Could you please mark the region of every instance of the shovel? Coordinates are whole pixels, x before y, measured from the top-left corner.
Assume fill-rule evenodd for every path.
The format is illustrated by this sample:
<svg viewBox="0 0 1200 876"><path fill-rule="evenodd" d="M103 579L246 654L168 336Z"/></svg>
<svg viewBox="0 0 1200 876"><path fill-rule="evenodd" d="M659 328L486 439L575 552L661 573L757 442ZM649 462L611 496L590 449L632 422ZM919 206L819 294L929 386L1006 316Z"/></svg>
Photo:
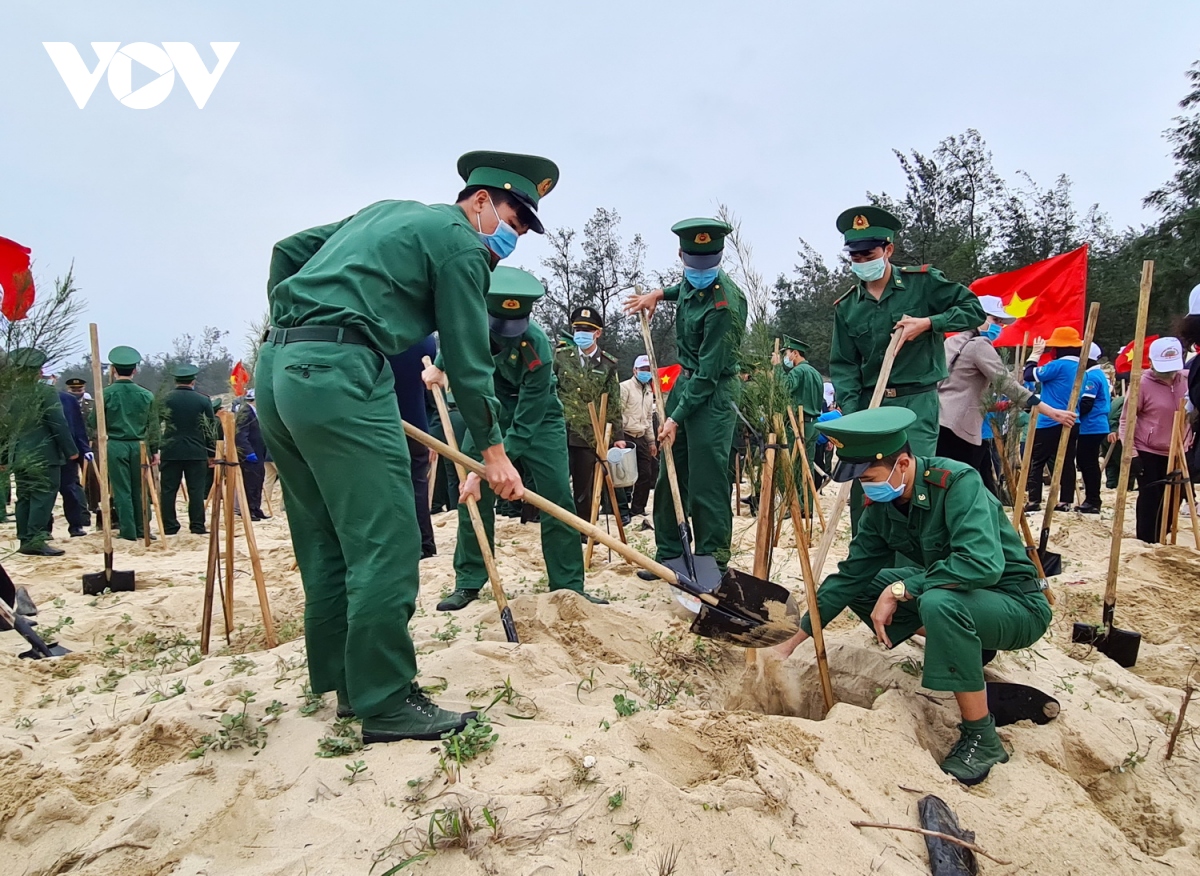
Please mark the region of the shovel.
<svg viewBox="0 0 1200 876"><path fill-rule="evenodd" d="M28 643L32 646L30 650L19 654L20 658L31 659L35 660L61 656L71 653L70 650L56 643L48 644L35 632L27 618L18 614L4 601L0 599L0 618L24 637Z"/></svg>
<svg viewBox="0 0 1200 876"><path fill-rule="evenodd" d="M786 641L798 631L800 613L789 591L777 584L734 570L726 571L713 590L704 590L688 575L652 560L603 530L526 488L523 500L609 548L628 561L653 573L674 587L699 599L702 605L690 629L695 634L747 648L769 647ZM403 423L406 435L468 470L483 476L485 472L483 465L409 424Z"/></svg>
<svg viewBox="0 0 1200 876"><path fill-rule="evenodd" d="M473 495L468 495L466 500L470 518L478 543L483 561L487 571L490 585L498 607L503 628L508 642L515 643L519 641L514 619L503 590L493 551L488 541L486 531L478 509L478 504ZM458 450L456 438L441 386L434 385L433 392L443 429L449 446L456 451ZM467 474L460 464L456 466L460 482L466 480ZM433 366L430 357L426 356L422 360L426 368Z"/></svg>
<svg viewBox="0 0 1200 876"><path fill-rule="evenodd" d="M1118 571L1132 456L1133 440L1136 424L1149 304L1155 262L1146 259L1143 263L1129 386L1125 411L1126 423L1121 439L1124 449L1120 465L1102 617L1102 626L1074 623L1071 642L1093 646L1125 669L1136 665L1142 634L1132 631L1119 629L1114 626Z"/></svg>
<svg viewBox="0 0 1200 876"><path fill-rule="evenodd" d="M135 573L131 571L117 571L113 569L113 549L111 529L111 509L109 492L106 419L104 405L104 393L101 373L97 326L90 323L93 380L99 451L96 461L98 468L97 474L100 488L104 543L104 572L83 574L82 581L84 595L99 595L107 589L112 592L135 590Z"/></svg>
<svg viewBox="0 0 1200 876"><path fill-rule="evenodd" d="M679 536L682 548L682 556L665 560L665 565L681 576L686 575L700 592L711 593L722 583L722 574L714 558L710 555L694 556L688 520L683 507L672 448L667 447L664 456L673 503L679 529ZM643 338L652 374L659 374L650 331L649 321L644 311L640 313ZM653 383L657 409L665 416L666 409L660 381L656 378Z"/></svg>

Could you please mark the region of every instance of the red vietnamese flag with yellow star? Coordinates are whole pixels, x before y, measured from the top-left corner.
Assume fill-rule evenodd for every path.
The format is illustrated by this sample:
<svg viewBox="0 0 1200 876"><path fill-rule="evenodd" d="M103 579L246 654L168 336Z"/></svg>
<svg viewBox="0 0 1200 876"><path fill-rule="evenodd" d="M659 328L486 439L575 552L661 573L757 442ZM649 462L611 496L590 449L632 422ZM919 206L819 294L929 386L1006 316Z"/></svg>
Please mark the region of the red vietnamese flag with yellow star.
<svg viewBox="0 0 1200 876"><path fill-rule="evenodd" d="M679 363L659 368L657 376L660 383L660 387L663 393L669 393L682 371L682 365Z"/></svg>
<svg viewBox="0 0 1200 876"><path fill-rule="evenodd" d="M23 319L34 303L35 289L30 269L30 249L4 237L0 237L0 288L2 292L0 299L0 313L11 322Z"/></svg>
<svg viewBox="0 0 1200 876"><path fill-rule="evenodd" d="M1048 337L1056 327L1065 326L1074 328L1082 334L1084 327L1088 249L1086 244L1077 249L1009 272L980 278L970 285L971 290L978 296L989 295L999 297L1010 315L1018 319L1012 326L1006 326L993 346L1014 347L1022 345L1027 331L1031 343L1038 337Z"/></svg>

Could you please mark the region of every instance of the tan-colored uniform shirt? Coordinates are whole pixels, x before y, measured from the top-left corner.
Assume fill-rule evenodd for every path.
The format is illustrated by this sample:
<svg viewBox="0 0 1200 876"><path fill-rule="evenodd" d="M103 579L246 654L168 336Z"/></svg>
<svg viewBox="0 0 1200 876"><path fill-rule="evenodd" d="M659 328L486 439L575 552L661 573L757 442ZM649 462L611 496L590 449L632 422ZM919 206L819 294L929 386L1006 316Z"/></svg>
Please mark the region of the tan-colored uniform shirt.
<svg viewBox="0 0 1200 876"><path fill-rule="evenodd" d="M646 435L653 437L654 390L651 383L641 384L634 376L620 383L622 428L625 433L635 437Z"/></svg>

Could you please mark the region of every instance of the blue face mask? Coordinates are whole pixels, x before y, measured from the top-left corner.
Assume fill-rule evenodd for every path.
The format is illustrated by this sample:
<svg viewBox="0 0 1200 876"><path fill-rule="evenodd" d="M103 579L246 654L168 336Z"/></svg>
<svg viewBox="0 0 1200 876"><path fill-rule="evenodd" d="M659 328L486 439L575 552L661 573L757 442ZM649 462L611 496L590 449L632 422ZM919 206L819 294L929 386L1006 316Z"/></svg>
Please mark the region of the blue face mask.
<svg viewBox="0 0 1200 876"><path fill-rule="evenodd" d="M516 231L509 224L499 217L495 207L489 198L489 203L492 207L498 223L496 230L490 234L486 234L482 231L481 222L477 217L477 232L481 240L498 259L504 259L511 255L516 247L519 237Z"/></svg>
<svg viewBox="0 0 1200 876"><path fill-rule="evenodd" d="M783 366L787 369L790 370L794 368L796 363L789 358L785 357L782 361Z"/></svg>
<svg viewBox="0 0 1200 876"><path fill-rule="evenodd" d="M696 269L685 267L683 272L685 278L694 289L703 289L707 288L713 284L717 278L719 271L719 267L707 269Z"/></svg>
<svg viewBox="0 0 1200 876"><path fill-rule="evenodd" d="M640 383L645 384L649 383L651 379L652 375L649 371L638 371L636 374L636 378Z"/></svg>
<svg viewBox="0 0 1200 876"><path fill-rule="evenodd" d="M994 343L1000 335L1003 327L997 324L988 324L981 333L982 336Z"/></svg>
<svg viewBox="0 0 1200 876"><path fill-rule="evenodd" d="M576 346L581 350L585 350L591 347L595 341L595 337L593 332L585 331L575 331L573 335L573 340Z"/></svg>
<svg viewBox="0 0 1200 876"><path fill-rule="evenodd" d="M868 262L859 263L851 262L851 270L858 278L864 282L870 282L882 279L886 271L887 259L883 257L879 258Z"/></svg>
<svg viewBox="0 0 1200 876"><path fill-rule="evenodd" d="M880 482L860 482L865 496L875 503L889 503L901 497L904 491L903 485L896 487L891 485L890 479L895 470L895 463L886 481Z"/></svg>

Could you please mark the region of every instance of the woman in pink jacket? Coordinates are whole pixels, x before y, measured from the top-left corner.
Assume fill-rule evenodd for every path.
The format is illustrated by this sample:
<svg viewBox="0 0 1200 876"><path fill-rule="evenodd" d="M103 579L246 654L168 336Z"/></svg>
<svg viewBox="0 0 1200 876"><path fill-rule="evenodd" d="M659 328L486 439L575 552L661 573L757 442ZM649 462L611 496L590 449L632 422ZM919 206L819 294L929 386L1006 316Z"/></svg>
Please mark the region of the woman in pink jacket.
<svg viewBox="0 0 1200 876"><path fill-rule="evenodd" d="M1187 381L1183 372L1184 358L1181 342L1172 336L1154 340L1150 347L1151 370L1141 374L1133 448L1132 470L1136 473L1139 492L1136 507L1136 530L1138 539L1148 543L1160 543L1165 535L1160 529L1173 421L1180 404L1187 397ZM1129 406L1122 410L1120 429L1124 436ZM1192 430L1185 423L1185 447L1190 446Z"/></svg>

